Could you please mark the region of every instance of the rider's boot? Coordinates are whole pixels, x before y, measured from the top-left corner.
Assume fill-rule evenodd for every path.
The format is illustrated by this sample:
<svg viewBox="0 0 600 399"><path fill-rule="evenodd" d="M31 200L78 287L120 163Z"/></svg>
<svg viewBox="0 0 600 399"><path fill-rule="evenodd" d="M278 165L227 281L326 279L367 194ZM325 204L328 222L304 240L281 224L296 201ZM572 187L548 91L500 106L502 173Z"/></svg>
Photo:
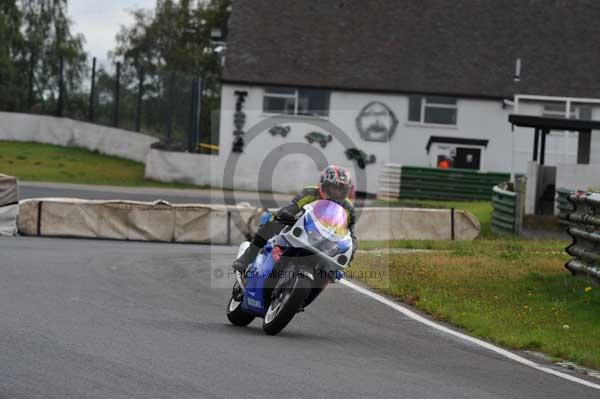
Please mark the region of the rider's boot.
<svg viewBox="0 0 600 399"><path fill-rule="evenodd" d="M284 225L276 221L272 221L261 226L251 242L250 245L244 253L237 259L233 262L232 268L244 275L249 264L253 262L260 250L267 242L271 238L280 232Z"/></svg>
<svg viewBox="0 0 600 399"><path fill-rule="evenodd" d="M253 243L251 243L244 253L237 259L233 262L232 267L235 271L237 271L244 275L249 264L253 262L261 249Z"/></svg>

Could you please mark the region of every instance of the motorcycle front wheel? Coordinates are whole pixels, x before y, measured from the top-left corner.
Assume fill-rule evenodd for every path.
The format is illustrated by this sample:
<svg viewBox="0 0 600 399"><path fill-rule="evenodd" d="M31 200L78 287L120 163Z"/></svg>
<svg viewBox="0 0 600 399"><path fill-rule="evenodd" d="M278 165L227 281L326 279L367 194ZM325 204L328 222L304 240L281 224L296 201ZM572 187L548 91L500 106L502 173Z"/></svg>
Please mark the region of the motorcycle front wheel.
<svg viewBox="0 0 600 399"><path fill-rule="evenodd" d="M254 320L254 316L244 311L241 306L241 302L244 298L233 293L227 306L227 311L226 313L229 320L233 325L240 326L246 326ZM234 287L234 292L239 287L237 281Z"/></svg>
<svg viewBox="0 0 600 399"><path fill-rule="evenodd" d="M312 286L312 281L302 275L297 275L292 285L288 280L289 286L278 289L268 308L263 321L263 331L269 335L275 335L282 331L292 319L303 304Z"/></svg>

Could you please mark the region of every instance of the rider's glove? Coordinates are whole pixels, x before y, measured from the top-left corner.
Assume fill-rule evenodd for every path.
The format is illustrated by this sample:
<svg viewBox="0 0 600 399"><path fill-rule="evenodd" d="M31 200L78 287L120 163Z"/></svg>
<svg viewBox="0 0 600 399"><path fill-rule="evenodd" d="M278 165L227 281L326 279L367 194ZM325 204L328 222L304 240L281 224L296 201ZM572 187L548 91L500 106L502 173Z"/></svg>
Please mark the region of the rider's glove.
<svg viewBox="0 0 600 399"><path fill-rule="evenodd" d="M295 222L296 220L296 215L298 214L299 210L297 205L293 204L282 208L277 212L276 217L277 220L283 222Z"/></svg>

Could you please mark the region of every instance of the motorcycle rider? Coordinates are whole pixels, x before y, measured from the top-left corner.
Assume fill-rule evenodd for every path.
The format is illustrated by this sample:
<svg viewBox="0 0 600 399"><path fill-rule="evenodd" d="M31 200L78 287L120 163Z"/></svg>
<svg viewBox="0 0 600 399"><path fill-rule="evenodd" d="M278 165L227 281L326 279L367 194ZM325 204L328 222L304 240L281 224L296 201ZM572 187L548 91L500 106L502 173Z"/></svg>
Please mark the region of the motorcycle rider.
<svg viewBox="0 0 600 399"><path fill-rule="evenodd" d="M302 189L292 200L291 204L280 209L269 222L263 225L255 235L248 249L233 263L232 268L240 273L244 274L249 264L253 262L260 251L265 245L269 239L280 233L285 225L294 222L299 218L302 207L319 199L325 199L333 201L341 205L348 212L348 227L351 234L353 245L353 256L357 248L356 239L354 232L355 218L353 205L348 197L353 190L352 176L347 168L331 165L322 170L318 186L309 186Z"/></svg>

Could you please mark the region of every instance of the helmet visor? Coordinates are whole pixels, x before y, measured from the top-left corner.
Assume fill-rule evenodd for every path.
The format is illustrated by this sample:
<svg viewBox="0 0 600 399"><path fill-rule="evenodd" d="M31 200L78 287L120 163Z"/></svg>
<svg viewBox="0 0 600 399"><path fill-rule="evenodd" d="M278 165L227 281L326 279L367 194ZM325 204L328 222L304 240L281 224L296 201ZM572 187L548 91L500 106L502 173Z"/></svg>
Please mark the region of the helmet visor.
<svg viewBox="0 0 600 399"><path fill-rule="evenodd" d="M326 197L331 200L336 201L342 201L347 198L350 192L351 188L349 185L342 185L329 182L324 182L322 185L322 189Z"/></svg>

